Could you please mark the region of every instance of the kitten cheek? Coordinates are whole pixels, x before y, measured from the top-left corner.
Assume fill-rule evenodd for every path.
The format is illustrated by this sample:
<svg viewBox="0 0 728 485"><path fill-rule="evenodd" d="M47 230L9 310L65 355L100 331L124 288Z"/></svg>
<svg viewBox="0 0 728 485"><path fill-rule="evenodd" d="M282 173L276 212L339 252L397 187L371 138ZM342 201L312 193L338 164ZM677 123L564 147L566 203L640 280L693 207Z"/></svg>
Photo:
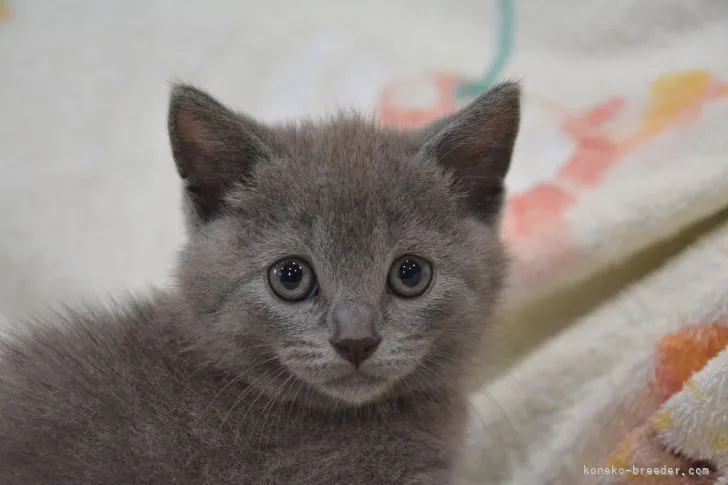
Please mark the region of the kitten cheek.
<svg viewBox="0 0 728 485"><path fill-rule="evenodd" d="M309 369L318 367L330 361L331 357L326 351L326 348L321 345L315 344L309 344L305 345L294 345L296 346L275 345L273 349L276 355L283 364L297 368Z"/></svg>
<svg viewBox="0 0 728 485"><path fill-rule="evenodd" d="M381 377L398 379L411 372L423 361L432 345L431 341L412 334L406 334L396 333L388 338L384 337L377 356L373 360L368 368L373 373Z"/></svg>

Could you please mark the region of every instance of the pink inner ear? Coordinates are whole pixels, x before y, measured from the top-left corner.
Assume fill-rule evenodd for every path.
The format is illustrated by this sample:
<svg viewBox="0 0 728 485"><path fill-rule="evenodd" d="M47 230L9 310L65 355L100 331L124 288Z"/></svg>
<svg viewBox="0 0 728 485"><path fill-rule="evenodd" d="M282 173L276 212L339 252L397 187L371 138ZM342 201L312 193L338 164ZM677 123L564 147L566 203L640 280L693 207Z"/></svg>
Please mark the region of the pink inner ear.
<svg viewBox="0 0 728 485"><path fill-rule="evenodd" d="M187 109L181 109L177 114L176 119L177 131L180 139L187 145L200 149L209 143L209 132L205 127L203 122L194 113Z"/></svg>
<svg viewBox="0 0 728 485"><path fill-rule="evenodd" d="M489 130L480 128L474 131L472 136L465 140L460 141L458 140L451 150L453 160L460 170L464 170L473 171L472 175L477 176L477 172L482 166L482 162L491 152L497 145L498 139L493 137Z"/></svg>
<svg viewBox="0 0 728 485"><path fill-rule="evenodd" d="M199 119L187 109L183 109L178 112L176 121L177 125L177 132L180 138L190 144L197 146L204 144L208 134Z"/></svg>
<svg viewBox="0 0 728 485"><path fill-rule="evenodd" d="M438 148L440 161L460 172L464 177L469 178L484 176L504 178L510 164L511 154L519 128L520 108L518 87L506 85L497 87L482 95L460 111L451 116L449 126L445 127Z"/></svg>
<svg viewBox="0 0 728 485"><path fill-rule="evenodd" d="M195 154L200 155L210 155L221 150L225 150L230 142L230 135L235 132L235 126L227 126L226 130L222 131L222 128L211 123L205 116L201 116L195 113L195 110L186 109L182 109L177 113L176 120L176 125L178 137L185 146Z"/></svg>

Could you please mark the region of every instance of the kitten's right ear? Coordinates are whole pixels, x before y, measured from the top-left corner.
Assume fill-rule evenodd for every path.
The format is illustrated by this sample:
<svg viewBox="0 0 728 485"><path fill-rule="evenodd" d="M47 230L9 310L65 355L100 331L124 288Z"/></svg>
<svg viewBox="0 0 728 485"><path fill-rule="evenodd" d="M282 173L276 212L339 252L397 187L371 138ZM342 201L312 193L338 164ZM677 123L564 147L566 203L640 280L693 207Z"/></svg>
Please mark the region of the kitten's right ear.
<svg viewBox="0 0 728 485"><path fill-rule="evenodd" d="M505 187L504 180L509 170L520 123L520 87L518 83L506 82L498 85L474 99L471 103L452 114L425 127L420 133L424 133L423 151L427 157L433 158L451 173L466 197L466 203L472 214L486 221L491 221L500 214Z"/></svg>
<svg viewBox="0 0 728 485"><path fill-rule="evenodd" d="M172 87L168 118L169 136L173 155L179 175L184 180L187 196L198 218L203 222L211 220L221 210L225 194L232 184L242 182L255 163L271 157L271 150L265 141L265 128L252 119L233 112L204 92L188 85L176 85Z"/></svg>

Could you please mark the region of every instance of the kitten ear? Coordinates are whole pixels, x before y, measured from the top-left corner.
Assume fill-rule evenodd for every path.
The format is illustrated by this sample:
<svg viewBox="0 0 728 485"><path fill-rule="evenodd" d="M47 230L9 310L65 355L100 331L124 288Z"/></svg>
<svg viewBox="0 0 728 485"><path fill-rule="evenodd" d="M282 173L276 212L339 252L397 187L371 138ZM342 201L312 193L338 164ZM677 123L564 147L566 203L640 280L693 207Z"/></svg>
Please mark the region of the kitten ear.
<svg viewBox="0 0 728 485"><path fill-rule="evenodd" d="M458 186L465 190L467 207L478 217L485 220L491 220L500 213L504 189L504 179L508 172L513 151L519 128L520 112L520 86L514 82L508 82L496 86L453 114L435 122L425 128L425 142L422 149L428 157L434 158L448 171L452 173Z"/></svg>
<svg viewBox="0 0 728 485"><path fill-rule="evenodd" d="M204 92L188 85L176 85L172 87L168 118L169 136L173 155L179 175L184 180L187 197L197 217L204 222L213 218L222 208L225 193L233 183L241 182L257 162L271 157L271 148L264 142L265 128L252 119L233 112Z"/></svg>

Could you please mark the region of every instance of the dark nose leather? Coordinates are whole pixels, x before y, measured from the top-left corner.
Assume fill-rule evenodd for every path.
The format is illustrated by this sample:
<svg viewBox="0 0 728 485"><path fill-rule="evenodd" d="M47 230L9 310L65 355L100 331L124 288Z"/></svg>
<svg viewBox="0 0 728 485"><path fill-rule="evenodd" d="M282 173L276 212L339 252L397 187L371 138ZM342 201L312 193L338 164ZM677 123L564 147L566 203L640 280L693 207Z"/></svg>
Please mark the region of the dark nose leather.
<svg viewBox="0 0 728 485"><path fill-rule="evenodd" d="M381 342L381 338L377 337L367 337L358 339L349 339L331 340L331 344L340 355L357 368L374 353Z"/></svg>
<svg viewBox="0 0 728 485"><path fill-rule="evenodd" d="M381 337L377 333L375 325L375 310L367 305L347 300L336 305L332 313L333 333L330 343L339 355L356 367L358 367L375 353L381 341Z"/></svg>

